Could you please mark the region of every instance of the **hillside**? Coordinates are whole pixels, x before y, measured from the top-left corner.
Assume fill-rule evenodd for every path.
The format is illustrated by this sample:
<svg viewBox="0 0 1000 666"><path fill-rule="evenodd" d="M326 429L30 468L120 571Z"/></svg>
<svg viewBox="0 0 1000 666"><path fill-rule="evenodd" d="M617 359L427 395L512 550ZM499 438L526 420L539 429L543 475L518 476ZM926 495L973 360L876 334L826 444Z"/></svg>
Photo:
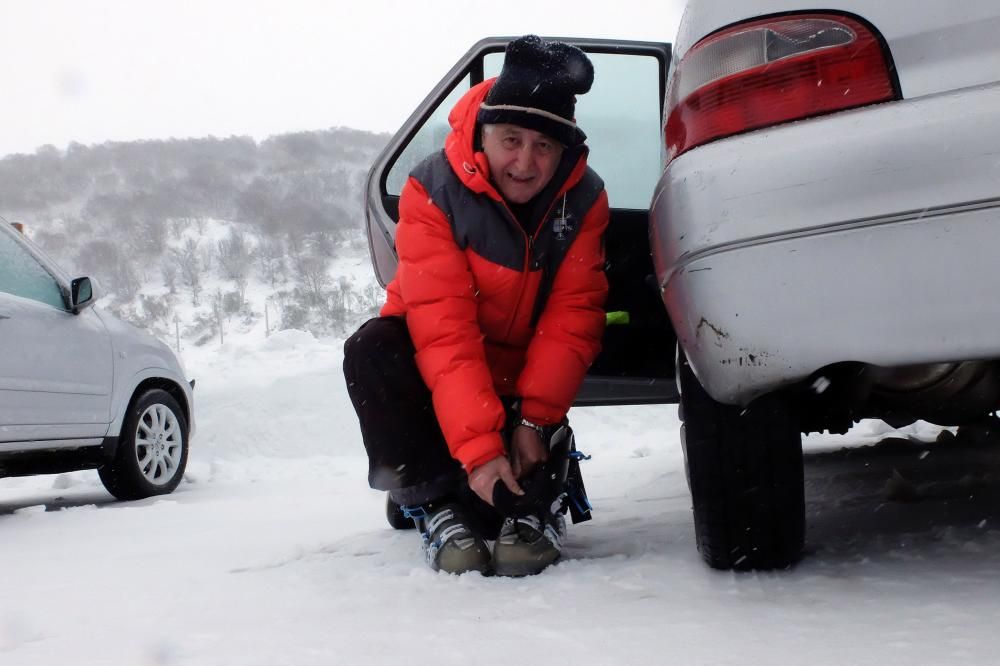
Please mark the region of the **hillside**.
<svg viewBox="0 0 1000 666"><path fill-rule="evenodd" d="M177 345L181 337L199 345L235 330L305 329L317 334L340 333L376 309L382 297L368 263L363 228L363 189L367 170L389 137L343 128L279 135L258 143L247 137L109 143L91 146L72 144L64 152L47 145L31 155L12 155L0 160L0 216L25 225L28 235L68 272L98 279L103 307Z"/></svg>

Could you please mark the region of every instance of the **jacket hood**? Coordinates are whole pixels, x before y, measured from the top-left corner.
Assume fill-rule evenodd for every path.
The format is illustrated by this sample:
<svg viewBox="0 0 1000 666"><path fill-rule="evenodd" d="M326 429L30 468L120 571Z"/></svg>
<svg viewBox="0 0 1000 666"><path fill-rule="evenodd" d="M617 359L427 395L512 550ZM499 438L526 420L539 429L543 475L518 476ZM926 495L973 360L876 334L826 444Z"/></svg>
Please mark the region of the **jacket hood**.
<svg viewBox="0 0 1000 666"><path fill-rule="evenodd" d="M449 114L449 123L452 129L445 141L445 154L453 170L466 187L476 193L483 193L497 201L503 201L502 197L490 180L490 173L488 160L483 152L475 150L477 126L477 117L480 107L496 80L495 76L474 86L458 101ZM559 190L557 196L562 194L579 181L585 171L587 150L585 146L580 146L581 157Z"/></svg>
<svg viewBox="0 0 1000 666"><path fill-rule="evenodd" d="M480 106L496 79L489 79L473 87L462 97L449 114L449 123L452 129L445 141L445 153L453 170L466 187L477 193L484 193L499 201L501 197L489 180L489 168L485 153L475 151L475 137L477 122L477 116Z"/></svg>

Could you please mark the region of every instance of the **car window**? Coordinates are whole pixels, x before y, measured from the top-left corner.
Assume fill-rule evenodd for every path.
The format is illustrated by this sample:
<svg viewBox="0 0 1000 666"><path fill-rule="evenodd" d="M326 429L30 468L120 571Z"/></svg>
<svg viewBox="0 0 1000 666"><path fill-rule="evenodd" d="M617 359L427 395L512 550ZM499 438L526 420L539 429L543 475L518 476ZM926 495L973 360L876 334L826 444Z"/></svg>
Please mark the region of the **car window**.
<svg viewBox="0 0 1000 666"><path fill-rule="evenodd" d="M660 64L656 57L631 54L589 53L595 72L595 82L590 92L578 98L576 112L578 125L587 134L590 150L589 165L604 179L611 207L647 210L660 172L661 141L660 124ZM484 72L487 78L498 75L503 62L503 52L485 55Z"/></svg>
<svg viewBox="0 0 1000 666"><path fill-rule="evenodd" d="M6 233L0 233L0 291L47 304L62 309L66 308L61 289L56 281L29 252Z"/></svg>
<svg viewBox="0 0 1000 666"><path fill-rule="evenodd" d="M471 77L466 75L451 91L406 146L386 176L386 193L398 197L411 170L425 158L432 153L443 149L446 137L450 130L448 115L453 107L471 86Z"/></svg>

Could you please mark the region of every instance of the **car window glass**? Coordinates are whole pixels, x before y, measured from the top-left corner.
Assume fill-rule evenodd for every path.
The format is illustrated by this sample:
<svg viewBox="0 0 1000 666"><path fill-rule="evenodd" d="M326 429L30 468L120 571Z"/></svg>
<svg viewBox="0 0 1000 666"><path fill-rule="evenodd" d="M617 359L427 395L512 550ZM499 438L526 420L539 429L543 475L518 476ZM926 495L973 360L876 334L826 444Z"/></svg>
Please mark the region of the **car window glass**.
<svg viewBox="0 0 1000 666"><path fill-rule="evenodd" d="M398 196L409 175L410 171L426 157L432 153L443 149L446 137L450 130L448 116L451 110L461 97L471 86L471 78L467 76L456 85L408 143L387 174L386 185L386 194Z"/></svg>
<svg viewBox="0 0 1000 666"><path fill-rule="evenodd" d="M41 302L65 310L62 292L55 280L30 253L6 233L0 233L0 291Z"/></svg>
<svg viewBox="0 0 1000 666"><path fill-rule="evenodd" d="M578 98L576 110L577 124L587 134L590 150L589 165L604 179L611 206L617 208L648 209L660 170L661 137L660 130L660 76L659 61L652 56L588 53L595 70L595 82L590 92ZM484 71L487 78L498 75L503 63L503 53L487 54L484 60Z"/></svg>

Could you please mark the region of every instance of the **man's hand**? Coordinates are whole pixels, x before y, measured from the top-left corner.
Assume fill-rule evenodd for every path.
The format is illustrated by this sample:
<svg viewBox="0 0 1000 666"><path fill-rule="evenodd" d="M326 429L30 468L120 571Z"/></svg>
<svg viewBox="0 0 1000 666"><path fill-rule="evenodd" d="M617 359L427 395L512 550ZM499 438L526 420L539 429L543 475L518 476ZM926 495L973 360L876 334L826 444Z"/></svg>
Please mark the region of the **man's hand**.
<svg viewBox="0 0 1000 666"><path fill-rule="evenodd" d="M510 450L511 467L514 477L519 479L528 475L539 465L548 460L548 451L536 429L524 426L516 426L511 437Z"/></svg>
<svg viewBox="0 0 1000 666"><path fill-rule="evenodd" d="M510 463L505 456L499 456L477 467L468 475L469 486L478 496L493 507L493 491L495 483L499 480L513 493L522 496L524 492L518 484Z"/></svg>

